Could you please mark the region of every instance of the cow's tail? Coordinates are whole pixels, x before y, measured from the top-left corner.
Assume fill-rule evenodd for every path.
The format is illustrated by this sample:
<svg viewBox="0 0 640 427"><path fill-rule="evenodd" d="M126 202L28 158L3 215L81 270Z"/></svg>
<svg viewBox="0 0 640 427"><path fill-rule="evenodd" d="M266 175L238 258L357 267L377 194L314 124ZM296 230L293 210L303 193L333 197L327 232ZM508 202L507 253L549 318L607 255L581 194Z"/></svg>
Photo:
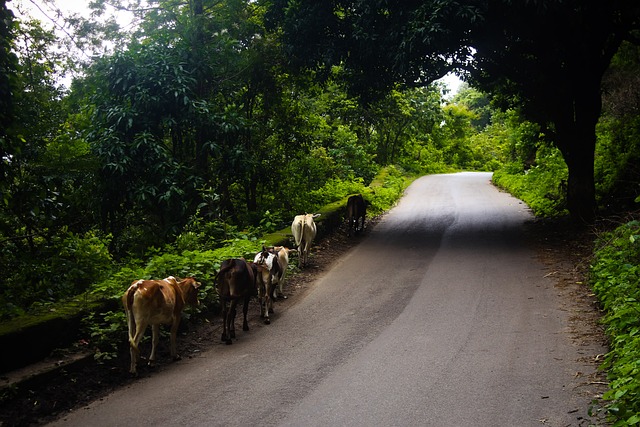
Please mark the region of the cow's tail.
<svg viewBox="0 0 640 427"><path fill-rule="evenodd" d="M292 227L295 227L296 231L292 230L292 234L294 235L296 246L299 247L302 241L303 229L304 224L303 221L298 221L293 224Z"/></svg>
<svg viewBox="0 0 640 427"><path fill-rule="evenodd" d="M216 275L214 279L214 283L215 283L218 290L220 293L220 289L219 285L221 284L221 277L225 274L235 266L235 259L230 259L227 263L222 265L220 269Z"/></svg>
<svg viewBox="0 0 640 427"><path fill-rule="evenodd" d="M125 306L125 311L127 316L128 332L128 339L131 346L137 351L137 347L135 343L134 338L136 330L136 325L135 318L133 314L133 306L134 298L135 294L138 289L139 282L136 282L130 286L124 298Z"/></svg>

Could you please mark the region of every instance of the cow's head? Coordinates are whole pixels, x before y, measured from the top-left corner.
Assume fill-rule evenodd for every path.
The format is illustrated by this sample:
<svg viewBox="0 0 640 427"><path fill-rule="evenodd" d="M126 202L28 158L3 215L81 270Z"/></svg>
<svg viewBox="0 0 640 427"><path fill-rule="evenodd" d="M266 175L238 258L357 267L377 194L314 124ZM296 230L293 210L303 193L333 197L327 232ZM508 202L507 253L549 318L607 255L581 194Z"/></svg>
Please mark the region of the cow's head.
<svg viewBox="0 0 640 427"><path fill-rule="evenodd" d="M182 279L179 284L183 294L185 303L189 305L195 306L199 306L200 303L198 299L198 291L201 283L197 281L194 277L187 277L189 278Z"/></svg>

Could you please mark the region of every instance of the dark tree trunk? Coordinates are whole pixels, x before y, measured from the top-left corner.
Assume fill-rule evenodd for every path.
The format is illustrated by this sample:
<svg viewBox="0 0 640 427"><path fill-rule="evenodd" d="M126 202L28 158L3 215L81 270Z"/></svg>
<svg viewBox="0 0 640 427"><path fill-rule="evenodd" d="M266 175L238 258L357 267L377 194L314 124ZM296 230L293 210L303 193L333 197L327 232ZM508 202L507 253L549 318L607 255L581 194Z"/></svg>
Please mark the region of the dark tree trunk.
<svg viewBox="0 0 640 427"><path fill-rule="evenodd" d="M596 74L589 76L585 72L582 76L576 77L576 81L573 85L573 94L569 98L563 113L559 114L555 121L556 129L556 144L561 151L568 168L569 175L567 185L567 206L571 216L574 220L583 223L590 223L595 220L597 208L596 201L594 167L596 139L596 127L601 111L600 76Z"/></svg>

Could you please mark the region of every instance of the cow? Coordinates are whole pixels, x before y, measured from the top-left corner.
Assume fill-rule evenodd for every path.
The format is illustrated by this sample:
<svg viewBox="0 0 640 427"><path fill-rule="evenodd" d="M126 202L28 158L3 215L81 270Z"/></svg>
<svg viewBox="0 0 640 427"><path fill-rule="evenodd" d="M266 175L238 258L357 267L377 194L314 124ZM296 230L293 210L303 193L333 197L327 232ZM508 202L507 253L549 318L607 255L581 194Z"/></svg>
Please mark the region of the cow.
<svg viewBox="0 0 640 427"><path fill-rule="evenodd" d="M364 229L366 210L366 202L361 194L349 196L347 203L347 213L348 235L356 234L360 231Z"/></svg>
<svg viewBox="0 0 640 427"><path fill-rule="evenodd" d="M273 312L273 306L272 289L273 285L271 272L269 270L266 265L259 264L255 262L248 262L249 266L252 268L255 279L256 291L257 291L260 308L260 315L266 325L270 324L270 319L269 314Z"/></svg>
<svg viewBox="0 0 640 427"><path fill-rule="evenodd" d="M222 307L223 330L221 340L228 345L232 344L232 339L236 337L235 332L235 324L236 308L239 301L243 301L243 331L248 331L249 329L247 316L249 303L252 296L256 295L256 285L255 276L251 267L244 258L240 258L224 260L215 279L218 293Z"/></svg>
<svg viewBox="0 0 640 427"><path fill-rule="evenodd" d="M173 360L180 360L176 347L176 337L183 308L187 305L198 306L198 289L200 285L193 276L180 280L171 276L162 280L138 280L133 282L122 297L123 303L127 318L131 360L130 373L137 374L137 364L139 357L139 343L148 325L152 325L152 348L148 364L153 364L156 359L156 351L159 338L159 324L170 324L170 350Z"/></svg>
<svg viewBox="0 0 640 427"><path fill-rule="evenodd" d="M282 289L285 273L288 266L288 256L289 250L280 246L267 249L263 246L262 251L256 254L254 261L255 263L263 265L267 267L271 273L270 281L274 285L270 288L274 291L271 296L275 301L278 297L277 291L275 285L279 283L280 289L280 293L282 296ZM282 247L287 251L281 251Z"/></svg>
<svg viewBox="0 0 640 427"><path fill-rule="evenodd" d="M279 297L283 299L287 298L283 293L284 281L288 266L289 262L289 255L293 250L283 246L276 246L272 249L274 253L277 254L279 265L281 272L281 276L277 277L273 287L273 295L276 300ZM276 289L276 285L277 284L279 289Z"/></svg>
<svg viewBox="0 0 640 427"><path fill-rule="evenodd" d="M298 248L299 258L299 267L304 267L307 263L311 244L316 234L317 229L314 220L321 214L305 214L295 216L291 228L295 242Z"/></svg>

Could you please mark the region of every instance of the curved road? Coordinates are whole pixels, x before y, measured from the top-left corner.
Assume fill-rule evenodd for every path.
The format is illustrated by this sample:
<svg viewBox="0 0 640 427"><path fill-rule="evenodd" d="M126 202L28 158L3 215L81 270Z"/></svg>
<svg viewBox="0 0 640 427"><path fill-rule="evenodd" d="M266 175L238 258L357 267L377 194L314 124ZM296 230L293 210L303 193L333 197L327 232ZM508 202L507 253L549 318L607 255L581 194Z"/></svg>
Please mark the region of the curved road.
<svg viewBox="0 0 640 427"><path fill-rule="evenodd" d="M194 358L181 361L60 419L55 425L78 426L396 426L576 426L585 421L590 400L577 392L576 372L589 369L579 363L579 349L573 345L568 330L568 314L561 309L553 283L522 238L523 223L531 217L524 204L491 186L489 173L462 173L423 177L412 184L400 202L359 245L352 249L287 310L276 313L271 326L255 327L248 333L239 332L238 340L231 347L220 344Z"/></svg>

